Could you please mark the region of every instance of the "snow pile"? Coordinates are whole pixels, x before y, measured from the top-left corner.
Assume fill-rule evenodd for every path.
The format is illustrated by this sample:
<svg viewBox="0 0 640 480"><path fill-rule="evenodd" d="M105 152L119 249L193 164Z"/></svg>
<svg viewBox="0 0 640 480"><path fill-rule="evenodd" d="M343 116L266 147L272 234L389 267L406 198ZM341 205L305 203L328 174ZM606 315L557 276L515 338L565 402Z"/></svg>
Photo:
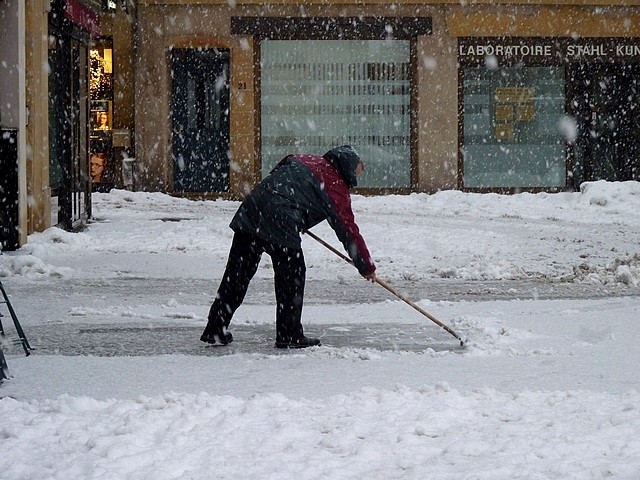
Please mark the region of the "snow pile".
<svg viewBox="0 0 640 480"><path fill-rule="evenodd" d="M640 254L636 254L631 257L622 259L615 258L614 261L605 265L592 265L588 263L583 263L574 267L573 275L566 279L573 281L599 283L605 285L613 283L621 283L629 286L638 287L640 284Z"/></svg>
<svg viewBox="0 0 640 480"><path fill-rule="evenodd" d="M0 278L5 277L12 277L16 275L28 277L60 277L72 274L72 269L63 267L55 267L45 262L36 256L27 254L18 256L0 255Z"/></svg>
<svg viewBox="0 0 640 480"><path fill-rule="evenodd" d="M620 182L616 182L596 181L598 182L586 182L581 185L580 190L582 203L588 202L589 205L605 208L609 214L613 215L621 213L626 216L632 214L630 220L635 220L640 215L640 211L634 208L640 203L640 182L632 181Z"/></svg>
<svg viewBox="0 0 640 480"><path fill-rule="evenodd" d="M512 280L536 278L608 284L620 283L637 288L640 280L637 265L640 217L639 182L600 182L584 183L581 192L506 195L465 193L458 191L444 191L431 195L421 194L368 197L354 196L353 202L358 222L381 272L386 279L423 280L433 278L465 280ZM219 275L226 258L232 235L228 225L239 203L231 201L195 201L154 193L115 190L108 194L94 193L95 221L86 232L72 234L53 228L41 234L32 235L21 253L29 253L36 258L15 260L11 251L0 257L0 275L71 276L78 274L67 266L71 257L115 254L118 261L99 266L103 272L117 270L119 275L135 275L135 258L142 254L181 258L182 276L204 278ZM303 241L309 278L336 278L345 274L345 263L309 238ZM333 233L325 223L313 230L336 245ZM258 273L259 278L271 277L270 261L266 257Z"/></svg>
<svg viewBox="0 0 640 480"><path fill-rule="evenodd" d="M508 395L489 388L463 394L443 383L414 390L401 387L393 390L365 389L359 392L322 399L293 400L281 394L256 395L246 399L205 394L187 395L172 393L133 400L97 400L64 396L58 399L27 403L6 399L0 402L0 416L3 420L3 478L36 480L106 478L202 479L213 478L373 478L434 479L559 478L633 478L640 469L640 438L640 398L636 396L583 392L526 392ZM6 461L23 457L29 461Z"/></svg>
<svg viewBox="0 0 640 480"><path fill-rule="evenodd" d="M20 255L16 255L12 252L4 252L0 257L0 277L9 277L18 275L35 278L48 277L61 277L73 275L73 269L63 266L53 266L45 260L53 254L81 248L86 237L81 234L70 233L56 227L52 227L44 232L31 235L27 244L20 249Z"/></svg>

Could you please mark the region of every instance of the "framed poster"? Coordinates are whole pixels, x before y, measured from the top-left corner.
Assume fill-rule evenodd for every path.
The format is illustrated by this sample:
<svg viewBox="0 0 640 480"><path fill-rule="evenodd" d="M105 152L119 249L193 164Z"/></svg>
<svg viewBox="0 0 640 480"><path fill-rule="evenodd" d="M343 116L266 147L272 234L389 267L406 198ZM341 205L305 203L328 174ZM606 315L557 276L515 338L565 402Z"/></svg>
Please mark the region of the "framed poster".
<svg viewBox="0 0 640 480"><path fill-rule="evenodd" d="M108 166L108 156L107 152L92 152L90 155L90 174L92 183L101 183L105 181L105 171Z"/></svg>
<svg viewBox="0 0 640 480"><path fill-rule="evenodd" d="M112 131L112 102L107 100L91 100L91 131Z"/></svg>

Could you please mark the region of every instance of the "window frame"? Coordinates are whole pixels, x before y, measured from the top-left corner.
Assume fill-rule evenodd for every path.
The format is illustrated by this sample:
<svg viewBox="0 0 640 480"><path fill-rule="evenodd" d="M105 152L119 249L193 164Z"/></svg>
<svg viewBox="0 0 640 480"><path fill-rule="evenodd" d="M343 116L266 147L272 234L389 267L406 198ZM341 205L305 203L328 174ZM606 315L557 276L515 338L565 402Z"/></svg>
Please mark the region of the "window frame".
<svg viewBox="0 0 640 480"><path fill-rule="evenodd" d="M263 40L393 40L410 40L410 81L409 116L410 127L409 138L409 173L410 183L409 187L384 188L376 187L354 189L358 194L370 195L410 193L418 188L418 175L417 154L418 150L417 73L417 36L432 34L432 17L302 17L298 18L276 17L231 17L231 35L249 35L254 37L253 63L255 72L254 79L254 105L256 132L254 136L254 146L257 156L253 173L255 178L261 178L262 161L261 122L261 44Z"/></svg>
<svg viewBox="0 0 640 480"><path fill-rule="evenodd" d="M564 39L545 37L458 37L458 75L458 190L481 193L498 193L511 194L521 192L555 192L564 191L571 188L572 154L572 147L565 141L565 186L547 186L525 187L520 186L504 187L465 187L464 182L464 153L465 146L464 115L465 111L464 98L464 74L466 68L480 68L485 66L484 55L461 55L461 51L465 51L472 46L487 46L528 47L533 50L551 46L551 55L519 55L496 57L499 63L499 68L530 67L555 67L564 69L565 81L564 95L565 115L568 111L569 95L569 87L566 80L567 59L560 55L565 45Z"/></svg>

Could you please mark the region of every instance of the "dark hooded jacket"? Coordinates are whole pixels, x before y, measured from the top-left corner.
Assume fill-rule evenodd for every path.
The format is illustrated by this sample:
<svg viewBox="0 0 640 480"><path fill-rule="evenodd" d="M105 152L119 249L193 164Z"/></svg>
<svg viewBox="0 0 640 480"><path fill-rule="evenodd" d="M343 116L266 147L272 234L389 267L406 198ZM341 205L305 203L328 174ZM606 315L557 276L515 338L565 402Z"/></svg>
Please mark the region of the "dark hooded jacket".
<svg viewBox="0 0 640 480"><path fill-rule="evenodd" d="M249 234L271 243L293 248L301 248L301 233L326 220L333 229L362 276L375 272L375 266L354 219L349 189L356 185L355 168L362 161L351 146L341 146L333 149L323 155L290 155L281 160L268 176L261 181L242 202L230 225L234 231Z"/></svg>

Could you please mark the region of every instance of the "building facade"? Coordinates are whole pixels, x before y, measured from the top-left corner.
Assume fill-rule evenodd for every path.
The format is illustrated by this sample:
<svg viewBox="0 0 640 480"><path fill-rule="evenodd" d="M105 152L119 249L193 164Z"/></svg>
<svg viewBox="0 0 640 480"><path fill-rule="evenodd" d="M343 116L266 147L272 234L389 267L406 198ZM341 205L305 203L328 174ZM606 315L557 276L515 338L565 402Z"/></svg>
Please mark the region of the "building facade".
<svg viewBox="0 0 640 480"><path fill-rule="evenodd" d="M16 249L25 242L29 233L44 230L53 224L72 230L83 223L90 214L90 195L87 156L88 141L87 130L87 50L92 37L98 33L99 17L91 5L77 0L38 0L22 1L2 0L0 4L0 66L0 120L2 124L0 155L2 170L0 193L3 209L0 225L0 238L2 251Z"/></svg>
<svg viewBox="0 0 640 480"><path fill-rule="evenodd" d="M443 189L462 189L470 191L556 191L578 188L581 181L603 179L614 181L640 179L639 83L640 63L640 2L467 2L368 2L324 1L290 2L141 0L137 17L135 153L140 188L186 194L212 193L240 197L285 155L294 152L322 153L334 144L353 143L368 166L360 184L362 193L431 192Z"/></svg>
<svg viewBox="0 0 640 480"><path fill-rule="evenodd" d="M389 3L383 0L308 0L304 2L249 0L0 0L0 146L3 249L24 244L27 234L57 225L70 229L91 217L91 192L120 187L198 197L240 198L285 155L297 152L322 153L337 144L352 143L367 163L357 191L364 194L427 192L449 189L483 192L556 191L577 189L583 181L603 179L613 181L640 180L640 1L592 0L551 2L545 0L475 1L433 0Z"/></svg>
<svg viewBox="0 0 640 480"><path fill-rule="evenodd" d="M133 121L132 54L133 21L127 10L129 4L125 1L114 3L110 0L0 0L0 248L5 251L17 248L26 242L28 234L44 230L53 225L72 230L81 226L91 217L91 193L98 185L93 185L89 163L90 152L101 147L94 134L95 123L92 119L91 87L92 53L105 35L118 34L116 43L124 54L124 65L117 65L120 75L115 78L111 93L118 102L119 110L114 110L124 127L116 131L120 124L115 121L109 123L109 129L114 129L116 140L109 139L109 155L123 154ZM106 180L116 175L110 171Z"/></svg>
<svg viewBox="0 0 640 480"><path fill-rule="evenodd" d="M26 225L27 214L26 173L26 87L25 72L26 66L25 35L25 3L18 0L2 0L0 4L0 248L15 248L26 240L26 229L21 230L20 225Z"/></svg>

